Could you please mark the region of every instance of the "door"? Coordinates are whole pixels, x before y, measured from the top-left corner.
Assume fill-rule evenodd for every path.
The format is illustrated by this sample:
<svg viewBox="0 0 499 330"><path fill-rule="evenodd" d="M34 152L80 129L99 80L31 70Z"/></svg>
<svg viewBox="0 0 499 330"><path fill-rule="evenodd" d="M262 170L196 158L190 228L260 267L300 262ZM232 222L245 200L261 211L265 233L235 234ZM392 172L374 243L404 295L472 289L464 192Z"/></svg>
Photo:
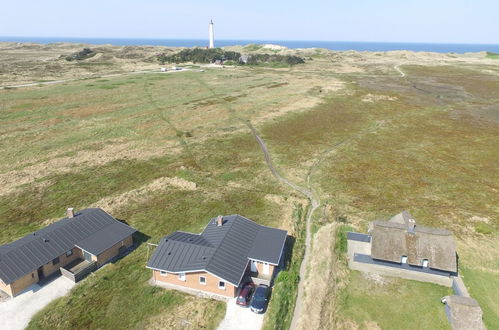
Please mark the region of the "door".
<svg viewBox="0 0 499 330"><path fill-rule="evenodd" d="M41 267L39 267L37 271L39 281L43 279L44 277L43 266Z"/></svg>
<svg viewBox="0 0 499 330"><path fill-rule="evenodd" d="M257 272L257 265L256 261L253 261L252 259L251 264L251 272Z"/></svg>
<svg viewBox="0 0 499 330"><path fill-rule="evenodd" d="M92 262L92 254L89 253L85 251L83 251L83 255L85 260L91 262Z"/></svg>
<svg viewBox="0 0 499 330"><path fill-rule="evenodd" d="M270 271L270 268L268 263L263 263L263 274L268 275L269 275Z"/></svg>

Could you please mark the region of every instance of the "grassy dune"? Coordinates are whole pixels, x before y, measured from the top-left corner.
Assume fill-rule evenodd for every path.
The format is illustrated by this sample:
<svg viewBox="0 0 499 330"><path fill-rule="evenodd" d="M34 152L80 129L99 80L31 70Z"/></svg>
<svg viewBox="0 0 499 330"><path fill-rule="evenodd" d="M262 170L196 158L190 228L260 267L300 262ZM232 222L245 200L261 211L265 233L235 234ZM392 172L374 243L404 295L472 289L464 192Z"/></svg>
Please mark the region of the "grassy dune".
<svg viewBox="0 0 499 330"><path fill-rule="evenodd" d="M260 148L243 122L249 119L263 136L279 169L287 177L301 183L309 182L321 199L323 207L314 215L314 231L327 222L340 221L362 231L371 220L408 209L423 224L453 229L459 243L465 282L483 306L486 324L493 328L497 323L494 291L480 283L495 274L499 266L490 262L499 252L493 240L498 230L496 199L497 182L497 98L493 92L498 87L497 68L488 62L489 74L471 64L449 63L442 56L442 66L401 66L408 75L403 79L394 73L393 64L405 59L400 55L342 54L314 51L305 65L289 68L241 68L157 74L141 74L76 81L57 85L0 91L0 243L9 242L63 216L66 207L82 208L94 205L112 208L112 214L138 229L141 245L129 255L90 276L67 296L55 301L34 317L30 328L157 328L180 327L184 319L199 327L214 328L223 315L224 305L214 301L200 300L181 293L153 288L147 284L151 272L144 268L147 257L146 241L154 243L173 230L199 232L213 215L239 213L261 223L290 230L297 237L288 268L278 279L265 321L265 328L285 328L290 322L295 301L298 268L303 246L303 225L296 200L302 197L276 182L264 163ZM387 325L392 314L400 315L394 324L401 325L406 313L425 314L425 324L444 328L443 309L435 301L448 289L406 281L394 281L381 288L354 273L342 272L330 285L343 285L332 298L341 305L316 301L334 325ZM491 256L483 264L473 263L475 247L486 239ZM193 189L171 184L155 188L151 185L163 178L182 180L196 185ZM405 297L404 306L393 295Z"/></svg>

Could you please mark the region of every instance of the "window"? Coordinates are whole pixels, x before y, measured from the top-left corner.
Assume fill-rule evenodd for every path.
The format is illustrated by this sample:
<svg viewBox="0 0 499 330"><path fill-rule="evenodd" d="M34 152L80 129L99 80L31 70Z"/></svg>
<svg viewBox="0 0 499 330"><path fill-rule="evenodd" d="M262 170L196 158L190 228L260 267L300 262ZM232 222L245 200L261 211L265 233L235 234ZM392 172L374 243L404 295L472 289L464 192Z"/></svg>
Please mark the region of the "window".
<svg viewBox="0 0 499 330"><path fill-rule="evenodd" d="M200 276L199 279L199 283L203 285L206 285L206 277L202 276Z"/></svg>
<svg viewBox="0 0 499 330"><path fill-rule="evenodd" d="M429 259L423 259L422 264L423 267L427 268L429 263L428 260Z"/></svg>
<svg viewBox="0 0 499 330"><path fill-rule="evenodd" d="M31 273L32 278L34 278L34 273Z"/></svg>
<svg viewBox="0 0 499 330"><path fill-rule="evenodd" d="M166 277L167 276L167 272L165 271L160 271L160 275Z"/></svg>
<svg viewBox="0 0 499 330"><path fill-rule="evenodd" d="M218 287L220 288L218 289L222 289L225 290L225 282L223 281L219 281Z"/></svg>
<svg viewBox="0 0 499 330"><path fill-rule="evenodd" d="M67 251L66 254L67 257L71 256L73 253L73 251L71 250L69 251Z"/></svg>
<svg viewBox="0 0 499 330"><path fill-rule="evenodd" d="M179 273L178 275L178 279L182 281L186 281L185 274L186 273Z"/></svg>
<svg viewBox="0 0 499 330"><path fill-rule="evenodd" d="M402 264L407 263L407 256L402 256L401 259L401 263L404 263Z"/></svg>
<svg viewBox="0 0 499 330"><path fill-rule="evenodd" d="M57 258L53 259L52 264L55 265L59 263L60 262L59 257L55 257Z"/></svg>

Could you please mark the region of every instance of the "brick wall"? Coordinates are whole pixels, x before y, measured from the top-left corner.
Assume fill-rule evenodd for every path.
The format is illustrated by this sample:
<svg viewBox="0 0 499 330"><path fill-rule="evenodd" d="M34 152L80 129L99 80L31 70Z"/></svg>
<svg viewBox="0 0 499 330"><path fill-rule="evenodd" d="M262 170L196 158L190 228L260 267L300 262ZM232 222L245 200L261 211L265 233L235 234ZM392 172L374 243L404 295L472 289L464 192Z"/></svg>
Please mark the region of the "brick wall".
<svg viewBox="0 0 499 330"><path fill-rule="evenodd" d="M160 271L154 270L153 272L153 276L156 281L183 286L189 288L203 291L222 295L230 297L235 297L237 292L237 287L225 281L225 289L220 289L218 284L221 280L217 277L205 272L185 273L185 281L180 280L178 274L167 273L166 276L161 275ZM206 277L206 284L201 284L199 280L200 276Z"/></svg>
<svg viewBox="0 0 499 330"><path fill-rule="evenodd" d="M265 274L263 270L264 266L263 262L256 262L257 270L258 274L272 276L274 273L275 266L270 264L269 265L269 270L268 274ZM251 271L251 265L252 261L250 259L249 268Z"/></svg>
<svg viewBox="0 0 499 330"><path fill-rule="evenodd" d="M53 265L52 261L44 265L43 266L43 272L44 276L48 276L54 273L59 270L60 267L63 267L70 263L76 259L82 257L82 253L80 249L76 248L74 248L70 251L74 252L70 256L66 256L66 253L62 254L59 258L59 263Z"/></svg>
<svg viewBox="0 0 499 330"><path fill-rule="evenodd" d="M113 246L97 256L96 260L98 264L99 267L103 265L105 263L110 259L118 255L119 251L119 250L122 246L129 247L133 244L133 239L131 235L122 241L121 241L114 245Z"/></svg>

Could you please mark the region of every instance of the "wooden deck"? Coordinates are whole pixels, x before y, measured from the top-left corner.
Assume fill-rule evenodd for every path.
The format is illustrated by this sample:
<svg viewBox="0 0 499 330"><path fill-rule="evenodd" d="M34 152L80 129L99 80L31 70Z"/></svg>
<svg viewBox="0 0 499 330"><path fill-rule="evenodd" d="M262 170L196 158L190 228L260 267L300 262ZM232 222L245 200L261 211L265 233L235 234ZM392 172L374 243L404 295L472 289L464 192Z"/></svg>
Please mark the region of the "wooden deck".
<svg viewBox="0 0 499 330"><path fill-rule="evenodd" d="M74 282L78 282L91 272L97 268L97 262L90 262L86 260L81 259L77 259L72 262L64 267L60 268L62 275L70 279Z"/></svg>

